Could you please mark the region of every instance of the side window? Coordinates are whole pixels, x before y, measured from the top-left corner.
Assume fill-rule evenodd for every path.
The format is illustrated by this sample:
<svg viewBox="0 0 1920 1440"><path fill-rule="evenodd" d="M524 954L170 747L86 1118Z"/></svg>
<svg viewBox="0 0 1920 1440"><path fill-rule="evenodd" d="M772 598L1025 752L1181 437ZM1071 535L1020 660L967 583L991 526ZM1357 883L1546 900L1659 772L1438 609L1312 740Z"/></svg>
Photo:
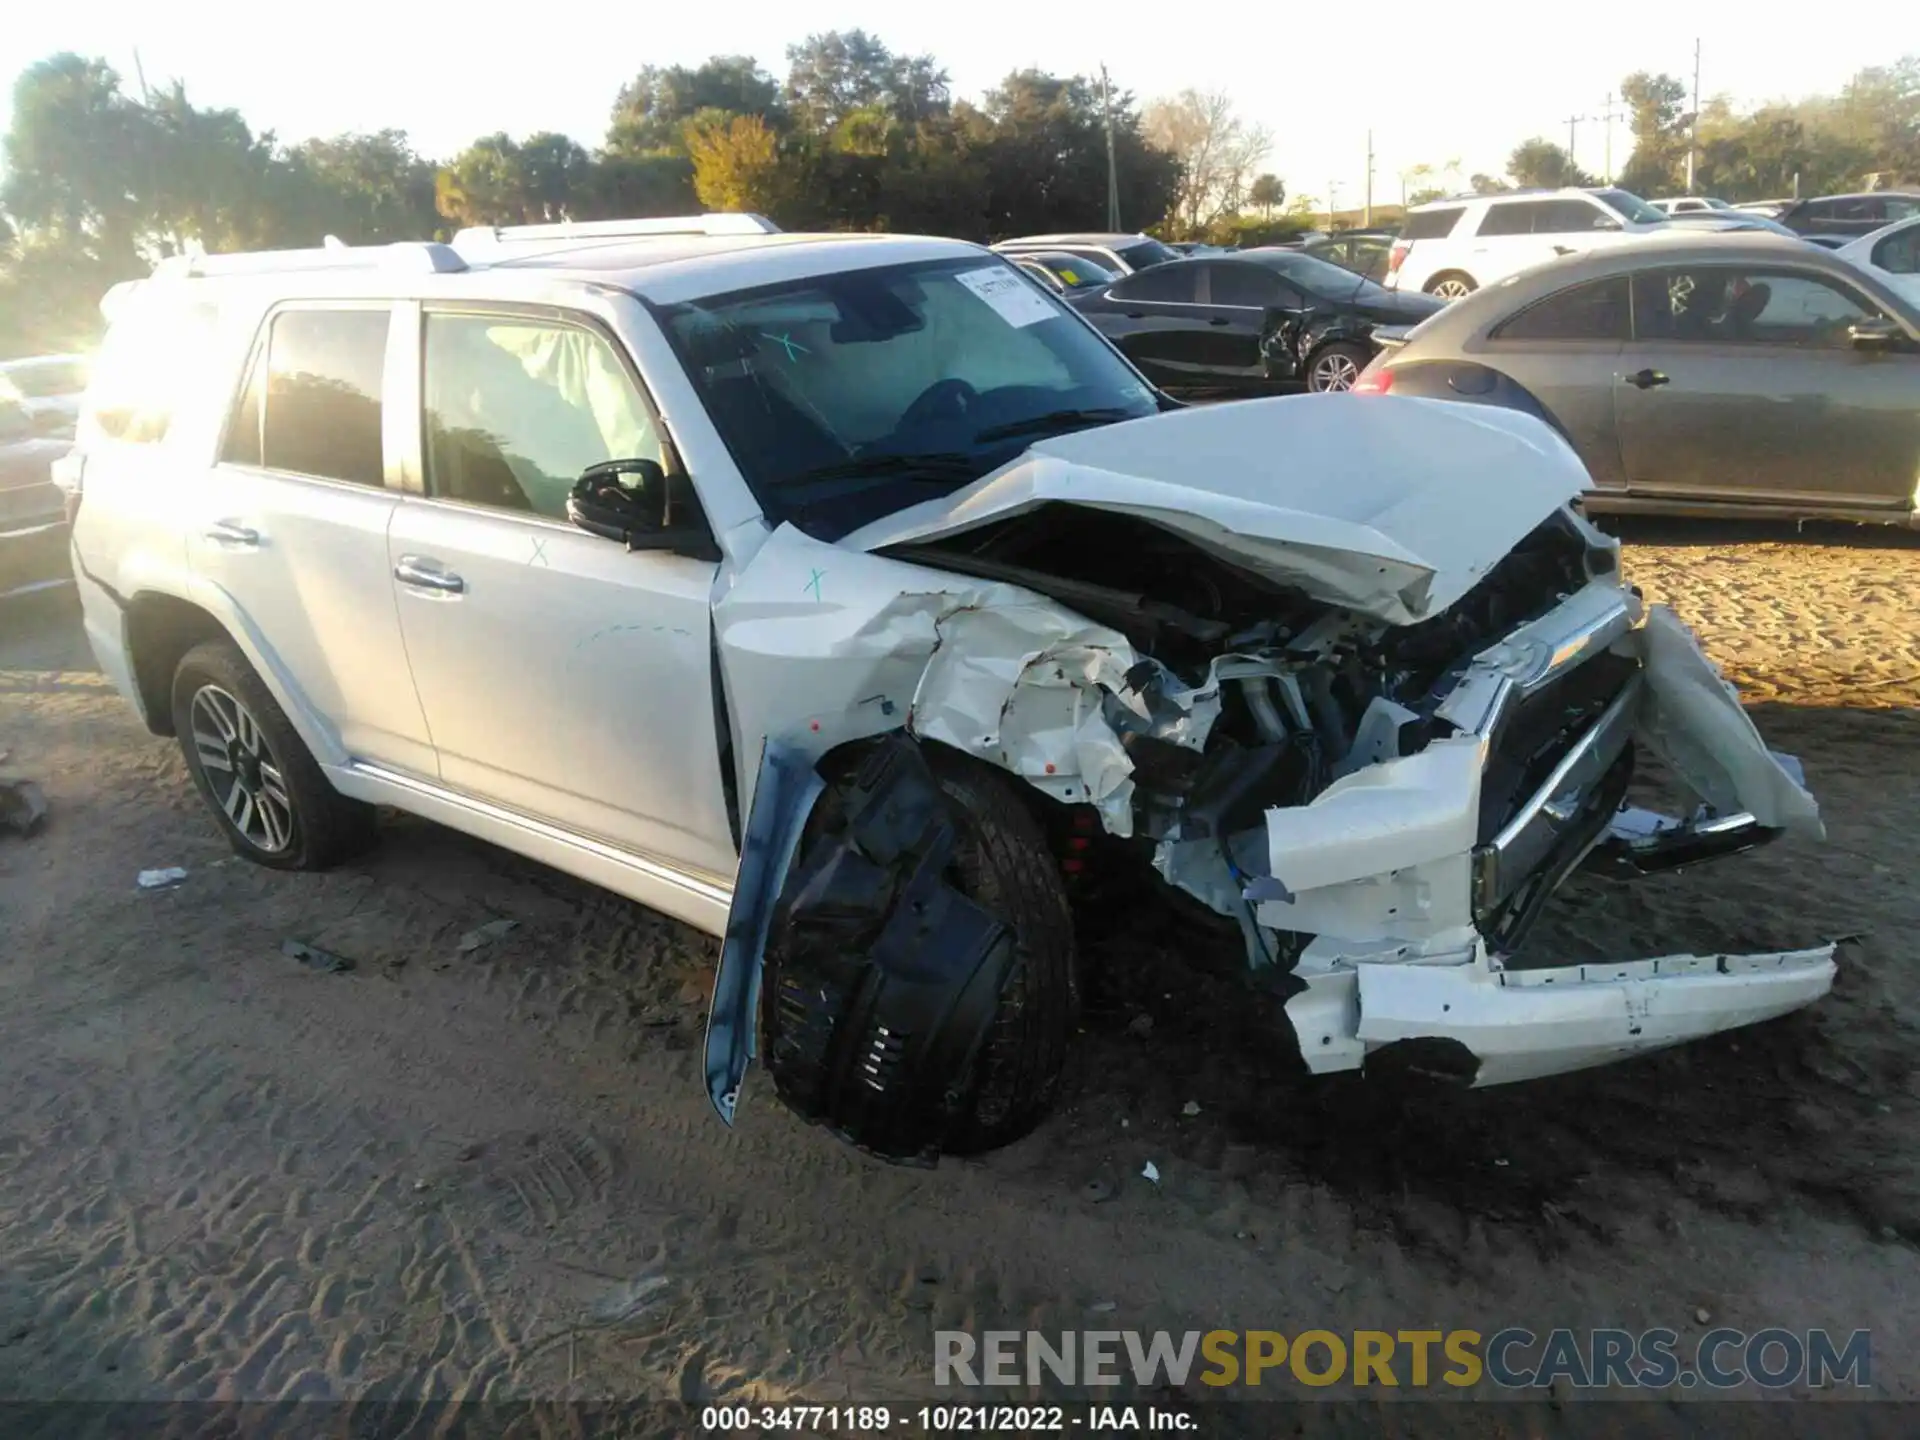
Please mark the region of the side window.
<svg viewBox="0 0 1920 1440"><path fill-rule="evenodd" d="M1416 211L1407 215L1399 238L1407 241L1440 238L1450 235L1461 215L1464 207L1452 206L1431 210Z"/></svg>
<svg viewBox="0 0 1920 1440"><path fill-rule="evenodd" d="M1809 225L1818 225L1831 223L1836 219L1834 202L1822 200L1808 203L1798 211L1796 218Z"/></svg>
<svg viewBox="0 0 1920 1440"><path fill-rule="evenodd" d="M253 368L229 424L222 460L375 487L384 484L381 398L390 314L385 308L282 310L272 317L265 344L257 349Z"/></svg>
<svg viewBox="0 0 1920 1440"><path fill-rule="evenodd" d="M1533 234L1555 234L1576 233L1619 228L1619 219L1598 204L1576 199L1565 199L1545 202L1531 208L1535 210Z"/></svg>
<svg viewBox="0 0 1920 1440"><path fill-rule="evenodd" d="M1882 222L1885 215L1884 202L1878 197L1856 196L1839 199L1832 202L1832 220L1837 223L1849 224L1856 227L1877 225Z"/></svg>
<svg viewBox="0 0 1920 1440"><path fill-rule="evenodd" d="M1542 202L1508 202L1491 204L1480 222L1477 235L1483 237L1522 235L1533 233L1535 226L1535 213L1544 207Z"/></svg>
<svg viewBox="0 0 1920 1440"><path fill-rule="evenodd" d="M101 439L123 443L156 444L164 439L188 384L203 380L209 368L205 359L217 331L218 311L210 304L134 298L118 314L103 343L83 402L80 435L83 441Z"/></svg>
<svg viewBox="0 0 1920 1440"><path fill-rule="evenodd" d="M1210 303L1218 306L1264 308L1282 303L1280 285L1276 277L1254 262L1212 264L1206 267L1209 287Z"/></svg>
<svg viewBox="0 0 1920 1440"><path fill-rule="evenodd" d="M1198 266L1190 263L1169 263L1136 273L1115 286L1110 293L1117 300L1168 303L1194 303L1197 297Z"/></svg>
<svg viewBox="0 0 1920 1440"><path fill-rule="evenodd" d="M1877 317L1880 313L1855 292L1829 279L1804 272L1760 271L1711 266L1677 270L1643 272L1634 277L1634 324L1638 338L1712 344L1784 345L1805 348L1846 348L1849 344L1847 329L1856 321Z"/></svg>
<svg viewBox="0 0 1920 1440"><path fill-rule="evenodd" d="M425 321L424 366L426 481L429 495L563 519L570 489L586 468L609 459L663 459L652 418L609 342L586 328L515 316L429 313Z"/></svg>
<svg viewBox="0 0 1920 1440"><path fill-rule="evenodd" d="M1495 330L1490 338L1505 341L1593 341L1626 340L1629 335L1629 281L1622 275L1565 289L1527 308Z"/></svg>
<svg viewBox="0 0 1920 1440"><path fill-rule="evenodd" d="M1914 225L1888 236L1875 245L1871 254L1871 263L1881 269L1895 274L1910 275L1920 273L1920 225Z"/></svg>

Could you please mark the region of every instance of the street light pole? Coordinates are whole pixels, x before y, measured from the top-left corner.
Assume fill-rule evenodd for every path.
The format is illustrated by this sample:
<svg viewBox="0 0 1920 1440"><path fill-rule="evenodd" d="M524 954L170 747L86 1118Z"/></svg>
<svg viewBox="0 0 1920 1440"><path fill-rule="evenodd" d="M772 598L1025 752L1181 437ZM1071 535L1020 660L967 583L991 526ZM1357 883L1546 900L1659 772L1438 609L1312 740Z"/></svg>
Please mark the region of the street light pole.
<svg viewBox="0 0 1920 1440"><path fill-rule="evenodd" d="M1690 195L1694 194L1698 122L1700 105L1700 42L1697 37L1695 47L1692 101L1692 111L1689 128L1689 143L1686 164L1686 192Z"/></svg>
<svg viewBox="0 0 1920 1440"><path fill-rule="evenodd" d="M1117 171L1111 113L1109 84L1106 66L1101 64L1101 88L1107 159L1108 225L1111 232L1121 233L1120 211L1117 184Z"/></svg>
<svg viewBox="0 0 1920 1440"><path fill-rule="evenodd" d="M1371 129L1367 133L1366 179L1363 226L1370 229L1372 224L1372 212L1373 202L1372 198L1375 164Z"/></svg>

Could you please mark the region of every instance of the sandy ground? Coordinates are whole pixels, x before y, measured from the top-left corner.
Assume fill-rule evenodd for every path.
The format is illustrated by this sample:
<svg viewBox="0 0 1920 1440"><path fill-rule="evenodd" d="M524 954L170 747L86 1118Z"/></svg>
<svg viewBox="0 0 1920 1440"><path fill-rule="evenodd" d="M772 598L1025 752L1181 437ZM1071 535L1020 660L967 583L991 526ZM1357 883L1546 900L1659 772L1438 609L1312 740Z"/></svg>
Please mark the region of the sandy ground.
<svg viewBox="0 0 1920 1440"><path fill-rule="evenodd" d="M1888 535L1721 528L1628 530L1632 578L1682 609L1748 695L1769 742L1800 755L1828 816L1829 843L1787 846L1626 890L1584 881L1566 891L1534 944L1578 957L1790 946L1850 934L1837 993L1810 1013L1628 1065L1536 1085L1470 1094L1298 1077L1269 1038L1273 1015L1208 975L1219 948L1137 906L1088 918L1093 1000L1068 1104L1035 1137L988 1159L920 1172L873 1163L785 1114L760 1076L731 1134L709 1114L696 1063L713 942L674 923L451 832L397 818L369 861L323 876L280 876L229 859L171 744L148 736L93 669L67 604L39 601L0 615L0 772L41 779L54 815L40 835L0 846L0 1398L739 1398L922 1403L936 1328L1376 1328L1595 1325L1873 1330L1875 1398L1920 1399L1920 1366L1899 1337L1920 1334L1920 1110L1914 1084L1920 778L1920 547ZM1566 1434L1603 1406L1558 1403L1483 1414L1448 1405L1312 1406L1280 1423L1271 1406L1212 1407L1204 1433ZM1701 1405L1637 1409L1623 1433L1702 1434ZM292 937L353 958L351 974L316 973L278 952ZM1825 1407L1819 1434L1860 1433L1874 1407ZM175 891L139 891L135 872L170 864L191 872ZM1800 1428L1806 1406L1743 1411L1742 1425ZM505 938L463 953L459 937L496 917L519 922Z"/></svg>

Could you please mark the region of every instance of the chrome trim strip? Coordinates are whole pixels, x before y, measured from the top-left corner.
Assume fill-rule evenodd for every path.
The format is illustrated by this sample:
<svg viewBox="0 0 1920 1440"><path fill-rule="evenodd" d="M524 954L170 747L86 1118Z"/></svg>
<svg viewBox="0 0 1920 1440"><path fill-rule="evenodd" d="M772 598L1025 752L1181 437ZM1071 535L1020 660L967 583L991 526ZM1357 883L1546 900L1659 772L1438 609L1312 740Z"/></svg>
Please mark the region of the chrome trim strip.
<svg viewBox="0 0 1920 1440"><path fill-rule="evenodd" d="M349 762L352 772L470 812L501 824L508 824L638 871L649 878L726 908L732 904L733 887L721 885L667 864L578 834L512 810L434 785L416 777L360 761Z"/></svg>
<svg viewBox="0 0 1920 1440"><path fill-rule="evenodd" d="M1560 761L1540 788L1524 803L1496 836L1476 853L1475 880L1477 905L1485 909L1494 905L1543 862L1561 838L1564 826L1576 818L1589 789L1605 775L1629 743L1644 682L1637 673Z"/></svg>

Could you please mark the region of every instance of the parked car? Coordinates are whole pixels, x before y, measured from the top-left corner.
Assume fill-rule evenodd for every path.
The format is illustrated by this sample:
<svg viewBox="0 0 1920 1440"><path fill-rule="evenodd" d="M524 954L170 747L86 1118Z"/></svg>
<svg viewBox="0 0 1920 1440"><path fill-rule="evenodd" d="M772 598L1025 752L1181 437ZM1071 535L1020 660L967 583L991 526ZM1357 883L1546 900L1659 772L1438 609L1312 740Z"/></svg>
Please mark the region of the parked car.
<svg viewBox="0 0 1920 1440"><path fill-rule="evenodd" d="M1139 234L1082 233L1024 237L1008 240L991 247L998 253L1012 257L1024 254L1047 253L1064 253L1086 260L1123 275L1181 258L1180 252L1152 237Z"/></svg>
<svg viewBox="0 0 1920 1440"><path fill-rule="evenodd" d="M1395 231L1378 230L1356 231L1341 233L1306 242L1297 247L1300 252L1362 275L1377 283L1384 278L1393 244L1398 237Z"/></svg>
<svg viewBox="0 0 1920 1440"><path fill-rule="evenodd" d="M1593 476L1589 510L1839 518L1913 525L1920 513L1920 312L1879 278L1829 251L1771 235L1700 236L1676 233L1538 268L1474 295L1406 335L1386 334L1387 350L1355 387L1364 393L1435 396L1508 406L1516 392L1530 398L1573 444Z"/></svg>
<svg viewBox="0 0 1920 1440"><path fill-rule="evenodd" d="M1669 217L1729 210L1733 208L1726 201L1711 197L1686 196L1648 200L1648 204Z"/></svg>
<svg viewBox="0 0 1920 1440"><path fill-rule="evenodd" d="M1112 283L1120 277L1118 272L1081 257L1064 252L1040 251L1009 256L1017 267L1031 274L1055 294L1063 294L1098 288Z"/></svg>
<svg viewBox="0 0 1920 1440"><path fill-rule="evenodd" d="M1221 257L1172 262L1120 280L1108 288L1073 294L1071 303L1160 387L1177 395L1253 396L1300 389L1316 392L1345 390L1373 356L1372 329L1379 324L1408 325L1428 316L1445 302L1419 294L1395 295L1356 274L1300 252L1261 248Z"/></svg>
<svg viewBox="0 0 1920 1440"><path fill-rule="evenodd" d="M1807 234L1800 237L1806 242L1820 247L1835 250L1841 249L1851 242L1850 236L1836 235Z"/></svg>
<svg viewBox="0 0 1920 1440"><path fill-rule="evenodd" d="M1761 214L1770 218L1777 218L1779 213L1795 202L1791 197L1776 199L1735 203L1732 208L1741 212Z"/></svg>
<svg viewBox="0 0 1920 1440"><path fill-rule="evenodd" d="M1832 985L1834 948L1628 960L1597 940L1577 958L1524 948L1544 899L1583 858L1630 876L1821 829L1816 802L1763 741L1679 620L1624 585L1616 545L1570 508L1588 480L1574 453L1531 417L1413 401L1306 396L1172 409L1070 308L979 247L931 238L767 234L745 216L483 231L453 243L183 260L109 297L110 330L60 482L77 498L74 542L87 635L104 671L155 733L175 736L214 823L240 857L283 871L325 868L375 840L374 805L393 805L507 846L722 936L703 1072L711 1101L730 1122L755 1056L789 1107L880 1156L914 1160L1006 1142L1046 1113L1073 1033L1079 984L1066 870L1105 866L1131 884L1171 885L1244 936L1249 980L1285 996L1289 1035L1314 1071L1352 1070L1402 1041L1477 1084L1528 1078L1661 1047L1810 1004ZM1665 754L1704 808L1681 821L1620 807L1635 755Z"/></svg>
<svg viewBox="0 0 1920 1440"><path fill-rule="evenodd" d="M1900 191L1872 191L1853 194L1816 197L1789 203L1775 218L1792 230L1805 235L1842 236L1852 238L1866 235L1891 223L1920 213L1920 192Z"/></svg>
<svg viewBox="0 0 1920 1440"><path fill-rule="evenodd" d="M57 355L0 362L0 399L11 399L23 408L36 435L71 439L81 396L86 384L87 364L85 357L76 355Z"/></svg>
<svg viewBox="0 0 1920 1440"><path fill-rule="evenodd" d="M1734 211L1730 209L1686 212L1670 216L1667 224L1669 229L1691 233L1770 233L1803 240L1814 238L1802 236L1774 220L1758 214Z"/></svg>
<svg viewBox="0 0 1920 1440"><path fill-rule="evenodd" d="M1844 259L1867 270L1880 282L1899 293L1910 304L1920 308L1920 215L1896 222L1840 247L1837 253Z"/></svg>
<svg viewBox="0 0 1920 1440"><path fill-rule="evenodd" d="M52 463L69 451L70 442L46 435L44 418L37 421L17 399L0 395L0 600L71 582L64 497L52 480Z"/></svg>
<svg viewBox="0 0 1920 1440"><path fill-rule="evenodd" d="M1184 258L1208 255L1228 255L1237 253L1234 247L1222 246L1192 241L1173 241L1168 243L1168 247Z"/></svg>
<svg viewBox="0 0 1920 1440"><path fill-rule="evenodd" d="M1667 217L1627 191L1614 188L1523 191L1439 201L1412 207L1390 252L1384 285L1398 291L1421 291L1454 300L1499 279L1560 256L1626 242L1664 226Z"/></svg>

